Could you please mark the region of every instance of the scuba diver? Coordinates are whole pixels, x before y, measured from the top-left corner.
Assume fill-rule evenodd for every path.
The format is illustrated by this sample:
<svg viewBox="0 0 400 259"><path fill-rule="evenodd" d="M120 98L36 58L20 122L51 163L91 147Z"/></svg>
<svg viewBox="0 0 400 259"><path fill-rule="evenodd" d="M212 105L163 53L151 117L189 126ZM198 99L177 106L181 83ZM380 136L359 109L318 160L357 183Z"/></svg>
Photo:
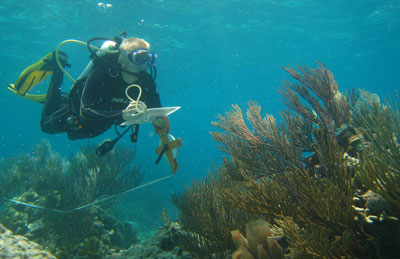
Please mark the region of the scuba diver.
<svg viewBox="0 0 400 259"><path fill-rule="evenodd" d="M67 56L64 52L57 50L50 53L36 63L24 70L15 83L8 86L9 90L22 97L44 104L40 124L42 131L49 134L54 134L66 132L70 140L97 137L114 125L118 137L111 141L107 140L97 148L96 153L101 156L111 150L116 142L128 131L132 128L131 141L136 143L140 124L128 123L148 108L160 108L161 104L155 81L156 71L154 64L157 57L156 53L150 51L150 44L145 40L138 38L127 38L126 34L122 34L123 38L116 37L112 40L104 38L94 38L86 43L91 55L92 60L76 82L64 69L70 66L67 62ZM162 144L156 151L159 156L156 162L157 164L165 152L174 174L177 169L177 163L174 155L171 151L181 146L181 140L173 138L169 133L170 126L167 114L152 119L151 121L156 132L160 137ZM41 82L51 74L50 84L46 95L39 95L29 94L28 91ZM61 92L64 74L75 82L68 95ZM100 49L90 44L93 40L107 40ZM129 125L125 131L121 134L117 131L116 126L125 124ZM138 96L137 100L132 99L132 96Z"/></svg>

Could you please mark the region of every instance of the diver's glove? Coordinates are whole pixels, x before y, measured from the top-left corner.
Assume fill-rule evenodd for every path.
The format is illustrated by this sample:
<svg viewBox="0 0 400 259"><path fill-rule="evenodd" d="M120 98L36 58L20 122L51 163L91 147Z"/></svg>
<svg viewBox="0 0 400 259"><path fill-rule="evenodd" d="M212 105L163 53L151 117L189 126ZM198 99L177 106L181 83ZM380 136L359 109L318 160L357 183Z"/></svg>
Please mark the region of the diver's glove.
<svg viewBox="0 0 400 259"><path fill-rule="evenodd" d="M125 121L129 121L133 120L136 116L138 116L147 110L147 107L145 103L140 101L138 102L140 103L132 102L122 111L122 119Z"/></svg>
<svg viewBox="0 0 400 259"><path fill-rule="evenodd" d="M167 116L162 116L164 117L159 117L153 120L153 126L157 134L161 136L163 134L168 134L170 128L169 119Z"/></svg>

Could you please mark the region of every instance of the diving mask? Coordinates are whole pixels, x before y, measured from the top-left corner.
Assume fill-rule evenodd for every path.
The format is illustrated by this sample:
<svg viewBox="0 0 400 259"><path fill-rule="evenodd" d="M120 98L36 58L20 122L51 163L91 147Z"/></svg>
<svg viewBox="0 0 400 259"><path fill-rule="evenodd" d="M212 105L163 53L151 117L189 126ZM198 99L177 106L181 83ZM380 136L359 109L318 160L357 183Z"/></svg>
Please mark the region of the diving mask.
<svg viewBox="0 0 400 259"><path fill-rule="evenodd" d="M130 52L128 52L128 57L131 62L136 65L143 66L141 65L153 66L157 57L157 54L153 52L147 51L149 50L145 50L141 49L143 50L137 50Z"/></svg>

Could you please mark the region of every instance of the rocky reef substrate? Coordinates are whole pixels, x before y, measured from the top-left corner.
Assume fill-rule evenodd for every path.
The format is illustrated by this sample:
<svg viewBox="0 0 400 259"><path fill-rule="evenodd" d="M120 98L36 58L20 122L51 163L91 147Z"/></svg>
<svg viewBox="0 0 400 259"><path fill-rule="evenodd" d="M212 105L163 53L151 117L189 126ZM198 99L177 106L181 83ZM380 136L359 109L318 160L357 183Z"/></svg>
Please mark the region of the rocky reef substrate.
<svg viewBox="0 0 400 259"><path fill-rule="evenodd" d="M189 259L193 258L191 254L183 249L177 244L181 244L185 242L186 233L181 230L179 224L175 223L171 223L159 228L153 236L146 240L140 243L134 244L127 250L119 253L115 253L112 255L105 258L110 259L118 259L127 258L131 259L150 258L177 259Z"/></svg>
<svg viewBox="0 0 400 259"><path fill-rule="evenodd" d="M45 251L40 245L27 239L25 236L15 235L9 230L0 224L0 258L31 258L40 259L57 258L49 252Z"/></svg>

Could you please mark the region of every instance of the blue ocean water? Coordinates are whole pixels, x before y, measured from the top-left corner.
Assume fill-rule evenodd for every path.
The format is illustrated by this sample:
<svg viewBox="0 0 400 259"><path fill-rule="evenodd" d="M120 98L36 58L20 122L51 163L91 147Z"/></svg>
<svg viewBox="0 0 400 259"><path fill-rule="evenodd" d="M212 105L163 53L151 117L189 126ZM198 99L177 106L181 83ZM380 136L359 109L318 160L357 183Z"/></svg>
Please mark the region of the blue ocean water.
<svg viewBox="0 0 400 259"><path fill-rule="evenodd" d="M170 116L171 133L184 141L178 155L180 170L174 178L147 189L145 193L154 193L153 197L141 202L150 205L162 197L167 205L170 193L181 188L192 180L205 176L209 170L221 163L223 154L217 148L209 133L215 129L211 124L216 115L230 111L232 104L238 104L244 111L250 99L256 101L263 107L263 113L277 114L283 107L280 96L277 91L283 80L291 78L281 67L289 65L294 67L298 64L316 67L319 60L333 72L341 90L353 88L364 88L383 97L391 95L399 88L400 62L400 0L355 0L351 1L283 0L237 0L203 1L153 0L139 1L109 0L99 7L99 1L33 0L2 0L0 4L0 55L1 59L0 82L0 107L2 121L0 131L0 156L5 157L28 151L43 138L49 139L56 151L65 155L78 151L79 147L87 143L99 143L106 138L112 138L114 134L112 129L104 135L91 140L69 141L65 135L48 135L40 131L39 123L42 106L15 96L7 90L6 85L15 81L21 71L47 53L55 49L62 40L71 39L86 41L93 37L114 37L124 30L131 36L144 38L150 42L153 50L158 53L157 67L158 71L157 83L163 106L182 106L181 110ZM140 132L135 161L150 178L162 177L170 173L168 164L164 161L159 165L154 164L156 157L154 149L158 144L158 138L150 125L145 125ZM64 47L70 58L72 76L77 77L88 62L89 53L83 46L72 44ZM72 84L65 78L63 88L66 92ZM128 145L129 141L127 136L122 142ZM129 199L136 199L134 194Z"/></svg>

